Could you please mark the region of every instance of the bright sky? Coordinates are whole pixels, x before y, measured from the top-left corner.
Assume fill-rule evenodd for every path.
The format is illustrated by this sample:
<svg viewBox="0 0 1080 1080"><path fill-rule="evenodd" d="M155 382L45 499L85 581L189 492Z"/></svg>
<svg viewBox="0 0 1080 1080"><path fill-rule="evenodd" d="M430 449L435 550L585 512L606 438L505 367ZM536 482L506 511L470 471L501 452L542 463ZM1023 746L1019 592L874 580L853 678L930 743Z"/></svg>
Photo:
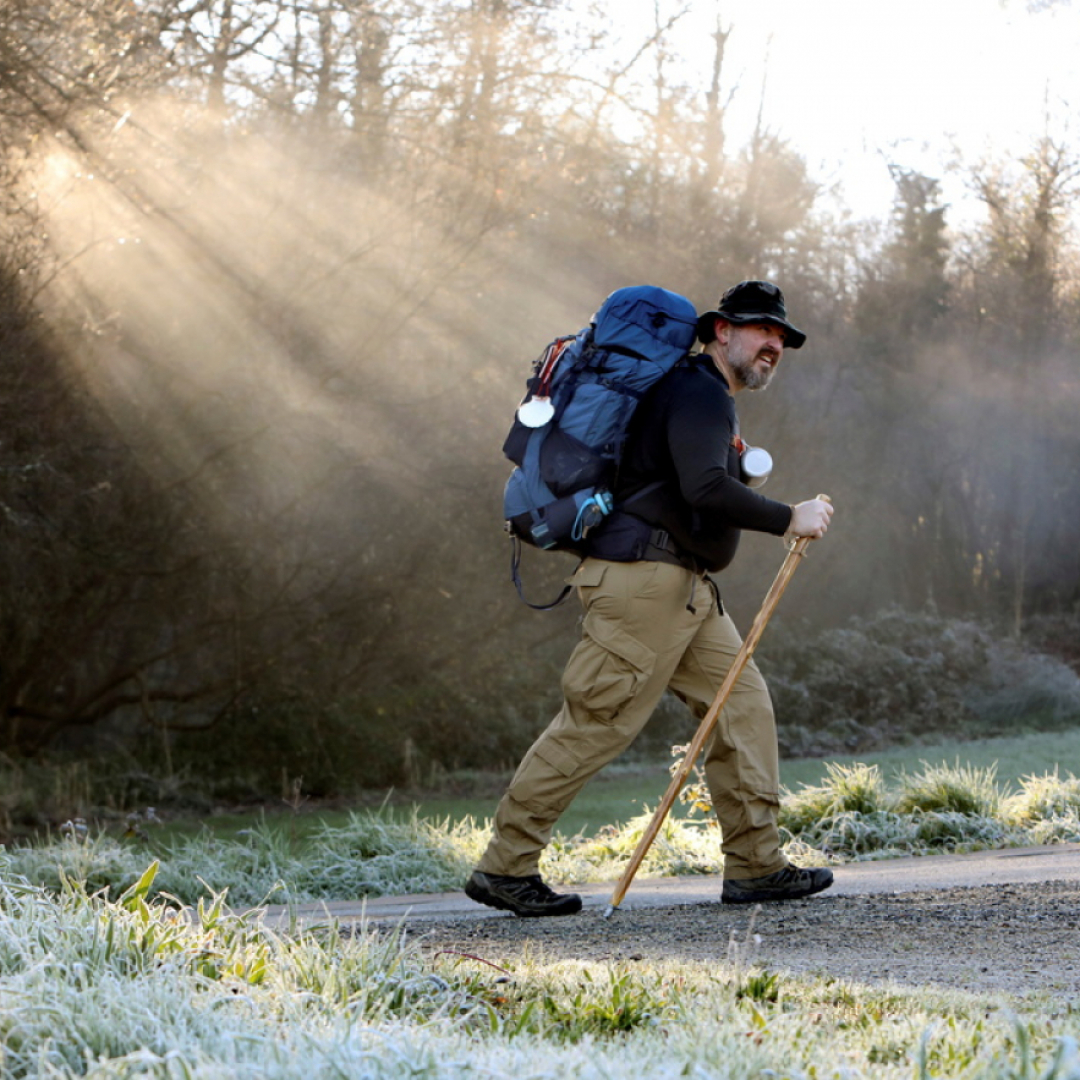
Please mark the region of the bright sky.
<svg viewBox="0 0 1080 1080"><path fill-rule="evenodd" d="M1080 0L683 0L688 10L671 41L700 68L703 85L711 71L711 35L719 9L725 26L733 27L726 63L728 87L738 78L739 91L728 122L729 135L740 144L754 124L764 81L764 117L768 126L788 139L806 158L817 178L843 183L846 200L858 214L887 215L893 191L885 165L888 160L943 178L948 201L962 199L961 182L943 175L955 144L971 162L993 147L1024 153L1045 130L1049 111L1051 134L1076 140L1078 124L1070 119L1080 108ZM654 24L654 0L619 0L640 22L623 24L635 38ZM659 0L662 13L677 10L677 0Z"/></svg>

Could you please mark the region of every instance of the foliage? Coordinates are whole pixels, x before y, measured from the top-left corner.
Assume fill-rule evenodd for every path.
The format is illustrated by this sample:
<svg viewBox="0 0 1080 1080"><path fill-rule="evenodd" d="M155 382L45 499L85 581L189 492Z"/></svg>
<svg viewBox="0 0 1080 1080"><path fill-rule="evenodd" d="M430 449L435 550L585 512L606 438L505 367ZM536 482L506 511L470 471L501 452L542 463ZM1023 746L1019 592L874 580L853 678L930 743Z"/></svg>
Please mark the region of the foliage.
<svg viewBox="0 0 1080 1080"><path fill-rule="evenodd" d="M1079 508L1072 471L1045 463L1077 460L1074 360L1080 328L1074 218L1079 194L1075 151L1051 132L1011 159L960 164L986 215L958 232L936 178L889 161L897 193L888 223L855 222L824 207L811 166L762 119L741 146L726 139L724 103L734 88L723 47L736 28L717 25L712 80L680 69L668 34L681 15L661 11L646 41L605 42L609 14L550 2L382 2L13 0L0 10L0 350L0 515L6 571L0 591L0 751L21 759L56 750L76 757L118 746L134 792L152 775L177 799L264 797L299 775L316 795L515 759L551 714L575 613L530 618L507 585L497 505L506 470L497 450L531 356L555 333L578 330L604 293L645 273L707 305L736 277L776 276L809 334L816 362L789 369L764 408L746 403L745 430L775 453L779 499L827 487L839 507L837 525L785 610L842 635L820 649L777 652L775 687L788 751L860 750L949 725L980 731L1069 722L1078 709L1069 671L954 624L925 650L910 634L893 643L841 620L899 603L1006 620L1018 639L1039 616L1075 621ZM761 594L766 561L744 558L722 587L732 611L748 611ZM556 585L568 567L553 557L535 570L538 588Z"/></svg>
<svg viewBox="0 0 1080 1080"><path fill-rule="evenodd" d="M867 617L853 617L843 626L810 636L801 625L790 630L778 625L763 644L758 659L773 694L782 746L790 757L867 750L951 731L968 738L1015 732L1019 728L1050 730L1080 718L1080 676L1062 661L1030 649L977 621L944 617L931 610L915 612L890 607Z"/></svg>
<svg viewBox="0 0 1080 1080"><path fill-rule="evenodd" d="M329 701L299 688L263 698L250 696L206 729L173 736L145 723L128 734L124 753L110 752L88 769L81 755L69 764L57 759L54 786L44 766L10 766L10 779L0 797L0 823L31 825L57 821L93 806L204 808L215 802L259 802L280 796L287 799L298 783L304 797L327 797L390 784L413 791L438 784L450 773L465 768L510 768L557 709L560 656L554 649L544 663L517 658L490 674L485 695L468 694L436 678ZM857 752L934 739L946 728L958 738L1064 728L1080 716L1080 679L1063 659L1033 651L973 621L891 609L818 634L810 645L800 624L771 626L758 655L776 704L781 749L787 757ZM682 704L669 696L662 703L633 752L644 758L692 730L692 719Z"/></svg>
<svg viewBox="0 0 1080 1080"><path fill-rule="evenodd" d="M191 905L209 892L227 894L234 905L251 906L269 901L283 902L448 890L459 886L479 857L485 830L471 821L435 824L412 814L403 819L374 812L351 814L347 826L322 826L301 844L288 831L261 826L245 830L234 839L220 839L207 832L159 851L158 889ZM54 843L14 847L9 856L18 870L33 881L57 890L66 881L80 881L91 892L126 889L136 877L152 838L138 843L108 835L72 831Z"/></svg>
<svg viewBox="0 0 1080 1080"><path fill-rule="evenodd" d="M40 1070L71 1075L85 1072L89 1062L117 1059L116 1069L147 1067L171 1070L178 1061L198 1070L205 1054L219 1054L230 1038L239 1037L279 1068L286 1059L273 1049L273 1030L331 1022L339 1012L368 1024L409 1017L424 1021L460 1012L462 994L430 976L394 935L382 936L365 929L347 938L335 933L295 931L287 941L254 921L225 912L221 896L184 911L147 899L158 867L154 863L111 903L65 883L54 898L22 882L5 864L0 889L0 974L6 998L0 1037L6 1075L33 1076ZM248 1026L254 1012L261 1021Z"/></svg>
<svg viewBox="0 0 1080 1080"><path fill-rule="evenodd" d="M651 812L646 812L621 826L603 826L593 837L556 837L541 856L544 871L560 880L593 881L609 880L618 876L643 835L653 816ZM718 829L711 825L675 820L669 814L642 863L641 874L661 876L712 873L722 864L721 839Z"/></svg>
<svg viewBox="0 0 1080 1080"><path fill-rule="evenodd" d="M524 1014L515 1024L515 1034L521 1030L523 1020L530 1020L527 1030L535 1031L553 1042L574 1044L586 1039L603 1039L618 1035L625 1036L640 1028L659 1027L672 1010L666 999L664 980L645 980L630 971L612 967L608 969L606 985L597 986L589 969L582 970L580 988L572 995L546 995L540 999L542 1010L536 1020Z"/></svg>

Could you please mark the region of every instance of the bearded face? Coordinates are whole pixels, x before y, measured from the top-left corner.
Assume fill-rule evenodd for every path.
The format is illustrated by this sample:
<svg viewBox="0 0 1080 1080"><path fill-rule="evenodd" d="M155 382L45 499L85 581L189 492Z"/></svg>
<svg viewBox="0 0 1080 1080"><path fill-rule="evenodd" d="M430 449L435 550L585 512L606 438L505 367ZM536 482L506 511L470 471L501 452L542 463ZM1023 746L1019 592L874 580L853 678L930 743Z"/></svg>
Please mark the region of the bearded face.
<svg viewBox="0 0 1080 1080"><path fill-rule="evenodd" d="M784 330L780 327L766 322L730 326L727 348L727 365L744 390L761 390L767 387L781 358L784 347Z"/></svg>

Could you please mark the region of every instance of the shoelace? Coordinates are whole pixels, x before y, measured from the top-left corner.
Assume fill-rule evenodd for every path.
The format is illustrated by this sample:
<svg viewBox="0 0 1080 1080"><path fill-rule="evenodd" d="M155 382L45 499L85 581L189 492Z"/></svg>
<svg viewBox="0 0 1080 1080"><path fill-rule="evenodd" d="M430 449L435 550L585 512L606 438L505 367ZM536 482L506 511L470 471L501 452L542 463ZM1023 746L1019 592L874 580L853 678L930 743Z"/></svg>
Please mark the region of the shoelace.
<svg viewBox="0 0 1080 1080"><path fill-rule="evenodd" d="M539 877L526 879L527 884L523 885L517 892L521 899L542 901L556 898L556 894L539 878Z"/></svg>

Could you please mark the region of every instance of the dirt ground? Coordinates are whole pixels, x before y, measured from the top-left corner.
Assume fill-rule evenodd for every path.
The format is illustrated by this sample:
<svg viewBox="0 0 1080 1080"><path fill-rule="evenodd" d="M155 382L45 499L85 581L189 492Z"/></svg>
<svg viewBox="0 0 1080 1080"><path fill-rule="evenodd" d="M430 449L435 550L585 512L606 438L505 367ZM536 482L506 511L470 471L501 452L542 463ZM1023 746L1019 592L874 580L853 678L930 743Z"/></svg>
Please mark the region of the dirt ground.
<svg viewBox="0 0 1080 1080"><path fill-rule="evenodd" d="M733 959L772 971L822 974L863 983L895 983L1025 995L1049 991L1066 998L1080 995L1080 883L1051 881L1034 884L980 886L884 895L844 896L824 894L802 901L752 906L724 906L717 902L618 911L607 920L594 908L572 917L522 920L509 915L484 918L449 917L414 926L409 933L428 953L463 953L498 965L524 953L548 962L569 959L639 962L665 958L701 961Z"/></svg>

